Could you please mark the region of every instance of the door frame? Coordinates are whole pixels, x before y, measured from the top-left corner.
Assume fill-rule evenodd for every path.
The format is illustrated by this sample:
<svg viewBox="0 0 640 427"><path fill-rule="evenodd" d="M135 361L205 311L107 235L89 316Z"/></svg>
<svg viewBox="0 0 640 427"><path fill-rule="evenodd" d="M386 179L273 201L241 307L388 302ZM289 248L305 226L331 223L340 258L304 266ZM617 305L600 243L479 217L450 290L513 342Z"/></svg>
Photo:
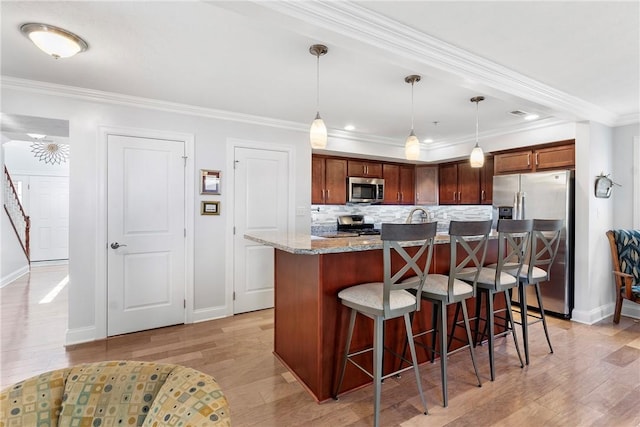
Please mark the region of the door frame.
<svg viewBox="0 0 640 427"><path fill-rule="evenodd" d="M287 219L289 232L292 232L295 226L295 179L296 173L294 160L296 155L295 146L274 143L266 145L264 141L247 140L234 138L227 138L227 158L226 167L228 171L226 181L231 189L235 188L235 179L234 166L235 148L242 148L288 152L288 156L289 182L293 184L289 186L288 203L287 209L289 213ZM226 204L227 214L225 245L228 248L232 248L231 252L231 256L226 257L225 274L225 295L226 315L231 317L234 313L234 306L233 293L235 289L234 276L235 251L234 240L235 212L235 191L230 191L229 198Z"/></svg>
<svg viewBox="0 0 640 427"><path fill-rule="evenodd" d="M131 137L184 141L186 160L184 174L184 222L186 230L185 247L185 323L191 323L193 318L194 286L194 219L195 187L194 135L160 130L124 127L98 126L98 148L96 164L97 176L97 225L96 232L95 311L95 321L96 339L107 338L107 257L108 253L107 218L107 192L108 170L107 160L108 146L108 136L113 135Z"/></svg>

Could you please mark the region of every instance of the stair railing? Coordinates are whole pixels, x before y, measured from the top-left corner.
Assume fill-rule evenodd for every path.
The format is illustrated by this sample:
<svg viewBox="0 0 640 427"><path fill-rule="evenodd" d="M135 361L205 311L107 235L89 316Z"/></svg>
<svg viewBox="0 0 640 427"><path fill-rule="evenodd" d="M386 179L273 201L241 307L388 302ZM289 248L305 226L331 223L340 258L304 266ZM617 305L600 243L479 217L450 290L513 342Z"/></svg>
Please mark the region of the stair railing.
<svg viewBox="0 0 640 427"><path fill-rule="evenodd" d="M30 223L30 218L26 215L17 193L9 172L5 165L4 170L4 208L7 213L12 226L20 242L21 246L28 261L30 261L30 249L29 245Z"/></svg>

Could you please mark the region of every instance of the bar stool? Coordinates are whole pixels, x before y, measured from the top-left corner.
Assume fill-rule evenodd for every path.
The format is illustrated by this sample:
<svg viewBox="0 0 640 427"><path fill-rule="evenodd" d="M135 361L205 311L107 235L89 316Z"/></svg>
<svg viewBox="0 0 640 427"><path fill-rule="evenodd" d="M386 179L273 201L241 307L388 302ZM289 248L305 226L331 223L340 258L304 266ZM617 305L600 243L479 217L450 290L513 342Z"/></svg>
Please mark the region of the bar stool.
<svg viewBox="0 0 640 427"><path fill-rule="evenodd" d="M564 227L564 220L553 220L533 219L531 243L529 250L528 264L523 265L519 275L519 295L521 314L521 320L526 364L529 364L529 356L528 327L533 324L542 322L545 335L551 354L553 351L546 322L539 284L550 279L551 268L556 256L560 241L561 233ZM534 286L539 309L539 315L527 311L526 286ZM529 318L535 319L529 323Z"/></svg>
<svg viewBox="0 0 640 427"><path fill-rule="evenodd" d="M411 336L412 332L409 314L420 309L420 300L405 289L414 288L421 291L432 260L433 245L437 224L434 222L418 224L382 224L380 237L383 243L383 282L360 284L341 290L338 295L342 304L351 309L349 326L345 348L342 359L339 378L334 395L336 400L343 381L347 360L353 364L372 378L374 385L374 427L379 425L380 400L382 380L411 368L411 366L383 375L384 326L385 321L403 316L407 336ZM373 346L367 349L349 352L357 313L374 320ZM427 415L427 406L423 393L414 344L410 341L411 363L415 373L418 390ZM373 352L373 371L369 372L366 368L362 367L354 357L370 351ZM415 255L410 255L399 243L408 241L422 241ZM392 265L392 252L398 253L404 262L401 266ZM402 283L402 279L410 271L416 274L409 280Z"/></svg>
<svg viewBox="0 0 640 427"><path fill-rule="evenodd" d="M457 352L468 345L479 388L481 384L476 363L466 304L467 299L475 296L476 283L485 259L489 234L491 230L491 220L485 221L451 221L449 226L450 248L450 266L448 275L438 274L429 274L420 293L421 299L431 302L434 308L433 319L433 328L413 335L413 339L432 333L432 343L430 347L416 340L416 344L429 349L432 355L439 352L441 369L443 401L443 407L448 406L447 369L447 355L454 353L448 351L447 336L447 307L452 304L457 304L456 310L461 309L467 337L467 345L453 352ZM436 350L436 336L439 331L439 351ZM457 326L458 322L454 321L453 328ZM475 242L472 248L471 242ZM470 280L470 283L462 279Z"/></svg>
<svg viewBox="0 0 640 427"><path fill-rule="evenodd" d="M491 382L495 380L495 367L494 344L495 338L511 332L521 367L524 367L518 343L516 332L513 327L513 314L511 298L511 289L518 287L518 279L503 270L507 269L519 275L528 250L533 220L520 220L500 219L497 224L498 238L498 263L483 268L477 280L476 319L474 335L476 344L483 341L485 334L488 338L490 373ZM507 308L495 310L494 305L495 294L504 293ZM505 331L495 335L495 323L496 317L504 322ZM483 294L485 298L485 317L481 317L481 306ZM478 340L480 320L484 320L484 329L481 336ZM505 313L503 318L500 313Z"/></svg>

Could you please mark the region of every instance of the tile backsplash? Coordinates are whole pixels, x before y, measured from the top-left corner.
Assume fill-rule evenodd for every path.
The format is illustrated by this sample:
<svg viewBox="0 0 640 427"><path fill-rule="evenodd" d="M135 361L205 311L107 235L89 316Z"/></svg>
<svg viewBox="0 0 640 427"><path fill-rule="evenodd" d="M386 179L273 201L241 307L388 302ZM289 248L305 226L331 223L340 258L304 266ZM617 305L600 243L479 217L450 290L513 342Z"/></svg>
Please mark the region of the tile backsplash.
<svg viewBox="0 0 640 427"><path fill-rule="evenodd" d="M375 228L380 228L381 223L403 223L412 209L417 206L393 205L311 205L311 233L328 232L335 231L337 227L337 217L341 215L364 215L365 222L374 224ZM437 221L439 231L447 231L450 220L484 220L492 218L492 206L484 205L474 205L452 206L447 205L443 206L420 206L431 212L431 219ZM419 221L420 212L415 212L415 222Z"/></svg>

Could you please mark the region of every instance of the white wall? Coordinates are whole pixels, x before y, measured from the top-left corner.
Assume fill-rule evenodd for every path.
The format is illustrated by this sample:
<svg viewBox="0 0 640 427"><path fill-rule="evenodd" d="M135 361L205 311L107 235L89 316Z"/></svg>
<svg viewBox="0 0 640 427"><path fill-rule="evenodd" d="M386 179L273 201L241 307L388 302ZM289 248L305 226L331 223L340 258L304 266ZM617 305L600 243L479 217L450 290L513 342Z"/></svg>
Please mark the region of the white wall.
<svg viewBox="0 0 640 427"><path fill-rule="evenodd" d="M104 256L104 243L97 240L98 231L107 226L98 222L97 202L105 194L100 194L98 170L104 160L98 152L99 126L121 127L167 131L195 135L195 173L192 179L197 182L200 168L220 170L222 178L222 194L216 200L221 200L222 214L215 218L199 215L199 205L204 196L195 193L194 248L195 257L193 310L221 316L232 314L232 307L225 307L226 257L230 251L225 246L225 233L227 221L225 206L232 202L233 189L224 184L224 178L233 172L226 168L228 138L295 147L296 157L293 161L297 175L295 186L295 206L310 206L310 191L311 181L310 160L311 152L306 133L250 124L134 107L112 103L102 103L63 96L41 94L13 89L3 89L2 112L68 120L70 125L69 145L71 150L70 177L69 329L66 342L102 338L96 329L95 306L101 302L96 302L96 267L98 257ZM310 215L295 218L294 230L310 230Z"/></svg>
<svg viewBox="0 0 640 427"><path fill-rule="evenodd" d="M72 156L70 167L70 239L69 328L67 342L78 341L74 337L89 339L102 338L96 329L95 307L103 301L96 301L96 268L98 257L104 256L105 242L98 242L97 234L107 225L98 222L97 204L105 194L100 194L98 170L104 161L97 149L100 126L157 130L195 135L195 173L193 179L197 181L200 169L213 169L222 171L221 217L215 221L196 213L194 226L194 294L193 309L211 315L232 315L231 308L226 306L225 284L228 280L227 258L230 248L225 247L225 234L233 218L227 218L225 206L233 201L233 190L224 184L224 177L231 173L227 150L229 139L242 140L295 147L295 201L292 206L309 208L311 179L310 162L311 153L306 130L289 130L243 122L206 117L196 110L193 115L160 110L163 104L142 108L115 101L92 101L80 96L45 94L5 87L2 96L2 112L68 120L70 124L70 145ZM576 320L591 323L606 310L612 297L608 282L609 266L608 253L603 253L604 231L611 226L615 200L597 201L593 198L593 181L598 173L612 169L611 153L612 131L598 124L570 124L489 139L482 142L486 151L565 139L576 138L576 250ZM376 156L382 155L380 149L374 154L365 144L344 139L330 140L330 146L338 143L340 152ZM295 231L309 232L310 215L295 217ZM381 151L388 157L402 158L402 149L389 148ZM458 146L453 152L447 154L450 158L464 156L467 148ZM195 193L196 212L203 197Z"/></svg>
<svg viewBox="0 0 640 427"><path fill-rule="evenodd" d="M614 209L612 228L633 228L633 212L632 210L634 194L634 186L640 186L639 182L634 182L633 160L634 156L633 141L634 137L640 136L640 125L636 124L613 129L613 150L612 169L606 172L611 174L611 178L622 187L614 186L612 193L613 204L618 208Z"/></svg>

